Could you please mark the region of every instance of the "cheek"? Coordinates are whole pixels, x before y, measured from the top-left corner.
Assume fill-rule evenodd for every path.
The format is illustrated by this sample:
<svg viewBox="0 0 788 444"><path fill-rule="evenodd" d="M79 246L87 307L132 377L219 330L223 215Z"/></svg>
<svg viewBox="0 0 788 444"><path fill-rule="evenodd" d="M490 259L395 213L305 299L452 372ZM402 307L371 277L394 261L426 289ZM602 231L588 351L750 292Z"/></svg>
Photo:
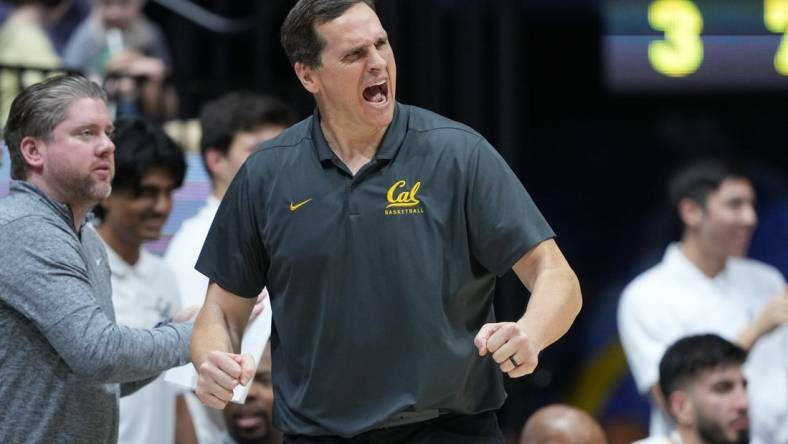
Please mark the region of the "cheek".
<svg viewBox="0 0 788 444"><path fill-rule="evenodd" d="M732 399L728 399L723 396L719 396L709 401L705 407L710 417L718 422L723 423L730 412L734 410L730 406L734 405Z"/></svg>
<svg viewBox="0 0 788 444"><path fill-rule="evenodd" d="M152 208L152 202L142 199L131 202L125 206L125 214L129 220L137 220L143 218Z"/></svg>
<svg viewBox="0 0 788 444"><path fill-rule="evenodd" d="M226 158L228 166L232 169L232 173L234 174L238 171L245 161L249 156L256 146L256 144L247 148L243 146L237 146L233 147Z"/></svg>
<svg viewBox="0 0 788 444"><path fill-rule="evenodd" d="M353 92L355 89L356 81L352 80L350 76L340 71L337 76L328 79L324 81L324 88L328 96L330 96L340 100L350 100L355 98Z"/></svg>
<svg viewBox="0 0 788 444"><path fill-rule="evenodd" d="M269 414L270 415L272 413L273 409L273 394L270 390L268 394L268 395L263 397L262 399L266 410Z"/></svg>

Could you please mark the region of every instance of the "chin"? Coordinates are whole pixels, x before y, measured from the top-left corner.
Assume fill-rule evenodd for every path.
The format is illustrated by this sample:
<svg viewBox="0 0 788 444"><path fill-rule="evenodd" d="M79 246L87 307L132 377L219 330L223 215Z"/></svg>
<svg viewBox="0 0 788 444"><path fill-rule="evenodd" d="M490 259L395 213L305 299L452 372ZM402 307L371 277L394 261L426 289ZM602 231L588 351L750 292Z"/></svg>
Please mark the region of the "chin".
<svg viewBox="0 0 788 444"><path fill-rule="evenodd" d="M390 125L393 120L394 114L394 108L393 103L390 107L385 110L383 110L377 115L372 118L372 122L374 122L374 125L378 127L386 127Z"/></svg>
<svg viewBox="0 0 788 444"><path fill-rule="evenodd" d="M270 435L266 429L261 430L255 429L257 430L236 430L235 433L231 433L236 442L240 444L268 442Z"/></svg>
<svg viewBox="0 0 788 444"><path fill-rule="evenodd" d="M728 254L728 256L733 257L745 257L747 254L749 249L749 245L744 247L739 248L735 248L729 249Z"/></svg>
<svg viewBox="0 0 788 444"><path fill-rule="evenodd" d="M105 185L97 185L92 188L87 194L88 194L90 200L98 202L109 197L111 194L112 189L111 185L107 184Z"/></svg>
<svg viewBox="0 0 788 444"><path fill-rule="evenodd" d="M750 437L749 430L745 431L742 431L737 434L735 439L730 442L733 444L749 444L750 442Z"/></svg>

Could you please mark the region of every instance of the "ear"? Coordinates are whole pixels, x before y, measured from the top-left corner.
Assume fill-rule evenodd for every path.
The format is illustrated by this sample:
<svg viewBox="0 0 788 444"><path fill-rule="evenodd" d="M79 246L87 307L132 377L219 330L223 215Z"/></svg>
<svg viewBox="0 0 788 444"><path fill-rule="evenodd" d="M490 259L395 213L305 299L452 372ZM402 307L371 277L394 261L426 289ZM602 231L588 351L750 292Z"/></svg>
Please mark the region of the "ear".
<svg viewBox="0 0 788 444"><path fill-rule="evenodd" d="M296 62L294 65L294 69L297 76L299 80L307 91L313 94L317 93L319 90L319 84L316 77L313 69L307 66L301 62Z"/></svg>
<svg viewBox="0 0 788 444"><path fill-rule="evenodd" d="M678 207L679 216L684 225L688 227L696 227L702 222L704 214L704 210L702 206L695 201L687 198L685 198L680 200Z"/></svg>
<svg viewBox="0 0 788 444"><path fill-rule="evenodd" d="M25 136L20 143L20 150L23 158L29 169L40 171L43 167L45 154L44 155L45 142L38 138L29 136Z"/></svg>
<svg viewBox="0 0 788 444"><path fill-rule="evenodd" d="M221 173L220 169L221 170L226 162L226 159L224 155L220 150L212 148L207 148L203 154L204 158L204 162L206 166L214 177L217 173Z"/></svg>
<svg viewBox="0 0 788 444"><path fill-rule="evenodd" d="M695 414L694 405L686 391L678 390L670 395L668 402L668 407L670 415L680 425L691 425L695 423Z"/></svg>

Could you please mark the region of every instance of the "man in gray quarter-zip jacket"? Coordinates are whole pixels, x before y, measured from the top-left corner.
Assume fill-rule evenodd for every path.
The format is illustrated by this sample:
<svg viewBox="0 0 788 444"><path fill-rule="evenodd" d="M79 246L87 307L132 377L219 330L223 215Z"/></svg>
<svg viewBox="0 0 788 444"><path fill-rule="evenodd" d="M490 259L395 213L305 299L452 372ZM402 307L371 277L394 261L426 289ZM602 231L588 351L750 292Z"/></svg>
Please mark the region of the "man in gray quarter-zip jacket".
<svg viewBox="0 0 788 444"><path fill-rule="evenodd" d="M40 442L115 443L118 435L118 398L144 385L163 370L188 362L192 323L164 323L148 330L126 328L116 324L111 299L110 271L102 242L86 220L90 208L111 192L114 145L110 139L113 127L106 105L106 95L100 87L81 77L58 76L27 88L14 100L4 136L10 157L12 181L10 195L0 202L0 406L0 443Z"/></svg>

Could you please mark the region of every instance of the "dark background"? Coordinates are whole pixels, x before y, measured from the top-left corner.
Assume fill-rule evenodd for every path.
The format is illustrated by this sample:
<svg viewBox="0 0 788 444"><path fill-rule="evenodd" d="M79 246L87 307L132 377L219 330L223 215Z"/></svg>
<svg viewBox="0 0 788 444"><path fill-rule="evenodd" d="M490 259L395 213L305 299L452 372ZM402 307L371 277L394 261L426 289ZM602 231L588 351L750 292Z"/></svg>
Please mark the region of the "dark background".
<svg viewBox="0 0 788 444"><path fill-rule="evenodd" d="M600 5L587 0L542 1L490 0L378 0L378 12L390 36L398 67L398 100L427 108L472 126L486 136L510 163L558 234L558 242L580 278L585 298L584 310L570 334L542 354L540 370L535 375L510 383L510 399L500 416L506 429L518 429L530 411L547 402L578 400L571 394L583 393L582 380L605 385L606 393L591 409L608 425L620 420L645 421L644 406L632 395L631 383L622 369L610 383L610 374L587 368L609 347L616 347L615 308L619 292L630 278L658 260L667 241L676 236L664 196L665 182L671 171L693 156L735 156L751 167L762 205L784 201L786 168L785 91L750 91L734 88L714 94L690 92L668 95L646 92L624 95L610 94L603 82L601 40L603 32ZM195 2L220 15L241 19L255 16L255 26L248 32L223 36L205 30L152 2L145 12L163 26L174 54L174 79L181 100L181 118L194 117L204 101L232 89L247 89L280 96L294 104L302 117L312 112L313 102L297 81L281 49L278 36L280 24L294 1L237 1L203 0ZM502 319L516 319L525 307L525 292L511 274L501 280L496 308ZM757 233L753 253L771 257L766 246L784 232L772 220L772 231ZM608 407L618 396L619 410Z"/></svg>

